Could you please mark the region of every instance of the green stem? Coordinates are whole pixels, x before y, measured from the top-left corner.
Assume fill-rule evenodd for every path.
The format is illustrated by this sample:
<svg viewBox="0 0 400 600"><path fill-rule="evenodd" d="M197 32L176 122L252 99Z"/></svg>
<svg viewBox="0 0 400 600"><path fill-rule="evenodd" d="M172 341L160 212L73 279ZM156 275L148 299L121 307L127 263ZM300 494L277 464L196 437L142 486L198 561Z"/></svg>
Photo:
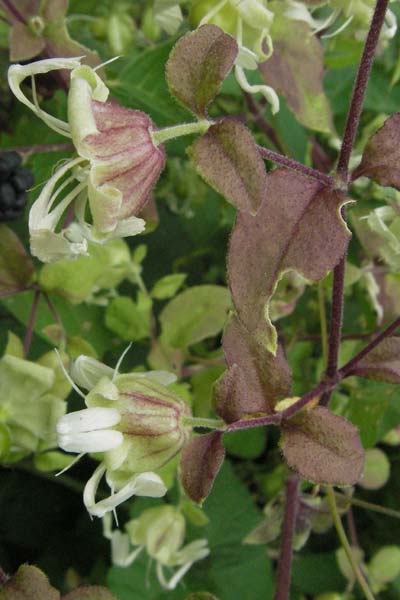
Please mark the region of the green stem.
<svg viewBox="0 0 400 600"><path fill-rule="evenodd" d="M352 497L348 497L343 494L335 492L335 497L341 500L347 500L350 504L364 509L373 511L393 518L400 519L400 512L393 509L389 509L385 507L372 503Z"/></svg>
<svg viewBox="0 0 400 600"><path fill-rule="evenodd" d="M157 130L151 133L154 144L157 145L165 142L172 139L186 135L198 133L203 135L208 129L212 123L207 120L201 120L193 123L186 123L178 125Z"/></svg>
<svg viewBox="0 0 400 600"><path fill-rule="evenodd" d="M337 509L335 495L332 486L326 486L326 492L332 517L338 536L357 580L367 600L375 600L366 580L360 569L354 556L350 545L348 541Z"/></svg>
<svg viewBox="0 0 400 600"><path fill-rule="evenodd" d="M319 312L320 318L321 339L322 347L322 352L324 367L326 368L328 356L328 342L327 323L327 319L325 301L325 296L324 285L323 280L320 280L317 285L318 295Z"/></svg>
<svg viewBox="0 0 400 600"><path fill-rule="evenodd" d="M184 424L194 427L202 427L212 429L224 429L225 423L220 419L203 418L197 417L184 417Z"/></svg>

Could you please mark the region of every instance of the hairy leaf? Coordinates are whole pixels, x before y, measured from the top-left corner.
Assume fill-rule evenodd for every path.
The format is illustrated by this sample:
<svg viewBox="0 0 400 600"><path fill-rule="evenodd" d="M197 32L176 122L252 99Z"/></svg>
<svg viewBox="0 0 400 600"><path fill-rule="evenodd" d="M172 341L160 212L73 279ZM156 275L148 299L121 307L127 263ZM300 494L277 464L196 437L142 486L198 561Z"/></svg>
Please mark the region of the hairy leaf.
<svg viewBox="0 0 400 600"><path fill-rule="evenodd" d="M208 285L195 286L184 291L169 302L160 315L160 321L162 328L162 341L175 348L184 348L219 333L223 327L231 302L229 291L222 286Z"/></svg>
<svg viewBox="0 0 400 600"><path fill-rule="evenodd" d="M218 92L223 81L232 67L238 51L238 47L236 41L216 26L209 24L201 27L187 34L177 42L171 53L166 66L166 77L171 93L195 114L201 117L206 117L208 106Z"/></svg>
<svg viewBox="0 0 400 600"><path fill-rule="evenodd" d="M0 224L0 296L13 293L23 289L32 281L34 274L34 267L31 259L15 233L4 224Z"/></svg>
<svg viewBox="0 0 400 600"><path fill-rule="evenodd" d="M330 106L323 89L323 49L318 37L312 34L310 26L305 22L287 19L284 15L285 7L279 1L267 5L274 13L274 20L270 32L273 40L274 50L268 61L261 64L260 69L261 75L265 82L283 94L290 108L302 124L312 129L325 132L330 132L334 131Z"/></svg>
<svg viewBox="0 0 400 600"><path fill-rule="evenodd" d="M390 383L400 383L400 338L396 337L389 337L381 342L377 348L372 351L363 359L357 363L355 367L351 370L351 374L363 377L368 379Z"/></svg>
<svg viewBox="0 0 400 600"><path fill-rule="evenodd" d="M276 331L270 319L269 310L270 301L280 279L288 271L295 270L308 280L317 281L325 276L339 261L344 254L351 234L340 214L341 207L348 202L339 191L326 188L317 182L285 169L278 169L268 174L265 200L255 218L242 212L238 215L231 237L228 255L228 276L234 305L241 321L250 333L254 333L259 343L264 343L269 351L275 354L277 349Z"/></svg>
<svg viewBox="0 0 400 600"><path fill-rule="evenodd" d="M116 600L116 598L110 591L105 588L101 586L87 586L85 587L78 588L62 597L62 600Z"/></svg>
<svg viewBox="0 0 400 600"><path fill-rule="evenodd" d="M394 187L400 190L400 113L396 113L387 119L382 128L371 137L364 151L361 163L354 172L353 180L361 176L366 176L376 181L381 185Z"/></svg>
<svg viewBox="0 0 400 600"><path fill-rule="evenodd" d="M277 400L290 392L291 382L289 367L280 347L275 358L262 343L258 343L246 330L234 314L230 319L224 332L223 343L228 369L218 381L215 387L215 401L217 413L227 422L233 422L247 415L258 413L272 413Z"/></svg>
<svg viewBox="0 0 400 600"><path fill-rule="evenodd" d="M224 448L222 442L222 432L213 432L208 434L202 435L192 438L182 451L181 466L181 471L182 483L186 493L190 499L197 503L201 504L210 492L216 476L223 462L225 454Z"/></svg>
<svg viewBox="0 0 400 600"><path fill-rule="evenodd" d="M36 567L29 565L22 565L18 570L16 574L10 578L0 590L0 600L59 600L60 596L59 592L51 586L45 574Z"/></svg>
<svg viewBox="0 0 400 600"><path fill-rule="evenodd" d="M210 127L206 134L197 139L187 151L197 170L207 183L220 193L239 210L255 214L265 197L266 179L267 175L264 163L260 156L249 130L239 121L232 119L225 119Z"/></svg>
<svg viewBox="0 0 400 600"><path fill-rule="evenodd" d="M281 448L288 465L306 479L315 483L339 485L353 485L358 482L362 475L364 463L364 451L356 427L342 417L334 414L325 407L318 406L304 411L298 415L282 424Z"/></svg>

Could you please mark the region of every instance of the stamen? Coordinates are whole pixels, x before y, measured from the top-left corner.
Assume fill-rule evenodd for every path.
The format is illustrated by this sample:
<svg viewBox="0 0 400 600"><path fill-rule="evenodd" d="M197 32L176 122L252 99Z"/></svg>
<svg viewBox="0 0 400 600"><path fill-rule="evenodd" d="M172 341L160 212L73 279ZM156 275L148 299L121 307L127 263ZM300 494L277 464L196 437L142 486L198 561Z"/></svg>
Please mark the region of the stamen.
<svg viewBox="0 0 400 600"><path fill-rule="evenodd" d="M337 29L333 32L329 34L326 34L322 36L321 35L321 39L328 39L333 37L339 34L350 24L354 17L352 14L338 29Z"/></svg>
<svg viewBox="0 0 400 600"><path fill-rule="evenodd" d="M97 71L98 69L102 68L111 63L123 57L121 56L123 55L120 55L113 57L105 61L93 68L93 71Z"/></svg>
<svg viewBox="0 0 400 600"><path fill-rule="evenodd" d="M123 352L120 357L117 363L112 377L112 381L114 381L116 376L119 374L119 369L126 355L129 351L133 344L133 342L131 342Z"/></svg>
<svg viewBox="0 0 400 600"><path fill-rule="evenodd" d="M272 87L265 85L250 85L245 75L244 70L240 66L236 65L235 68L235 75L238 83L241 88L245 91L251 94L262 93L267 100L271 105L271 110L273 114L277 113L279 110L279 99L275 91Z"/></svg>
<svg viewBox="0 0 400 600"><path fill-rule="evenodd" d="M204 24L208 23L219 11L226 4L228 0L221 0L218 4L209 11L201 20L199 24L199 27Z"/></svg>
<svg viewBox="0 0 400 600"><path fill-rule="evenodd" d="M85 400L85 395L76 385L70 376L65 367L62 360L60 355L58 349L54 349L60 364L60 366L64 374L64 375L74 390Z"/></svg>
<svg viewBox="0 0 400 600"><path fill-rule="evenodd" d="M81 453L71 461L69 465L68 465L63 469L55 474L56 477L60 476L71 468L83 457L85 453Z"/></svg>

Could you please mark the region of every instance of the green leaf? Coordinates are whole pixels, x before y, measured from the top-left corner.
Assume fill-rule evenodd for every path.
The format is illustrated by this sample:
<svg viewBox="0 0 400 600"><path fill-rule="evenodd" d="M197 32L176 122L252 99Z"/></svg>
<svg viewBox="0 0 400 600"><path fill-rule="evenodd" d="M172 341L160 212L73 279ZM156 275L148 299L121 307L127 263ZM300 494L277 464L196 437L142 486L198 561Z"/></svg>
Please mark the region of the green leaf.
<svg viewBox="0 0 400 600"><path fill-rule="evenodd" d="M135 341L149 337L151 324L150 324L152 303L151 299L139 291L137 295L137 300L135 303L130 297L124 296L118 296L111 301L106 310L105 318L105 322L108 328L118 335L122 340Z"/></svg>
<svg viewBox="0 0 400 600"><path fill-rule="evenodd" d="M224 436L224 442L225 450L231 455L246 459L253 459L259 457L265 450L267 440L266 436L266 432L264 428L255 428L253 429L243 430L229 433Z"/></svg>
<svg viewBox="0 0 400 600"><path fill-rule="evenodd" d="M186 274L178 273L175 274L167 275L158 280L153 287L150 294L154 299L162 300L170 298L174 296L183 284L187 276Z"/></svg>
<svg viewBox="0 0 400 600"><path fill-rule="evenodd" d="M181 479L184 490L190 499L194 502L201 504L211 491L214 481L223 462L225 454L224 448L222 442L222 433L217 431L211 433L194 437L190 440L182 450L181 463Z"/></svg>
<svg viewBox="0 0 400 600"><path fill-rule="evenodd" d="M217 94L224 79L231 70L238 51L237 43L233 38L214 25L208 24L200 27L194 31L188 33L175 44L166 66L166 76L171 93L177 97L183 104L197 116L205 118L207 114L207 108Z"/></svg>
<svg viewBox="0 0 400 600"><path fill-rule="evenodd" d="M333 552L321 552L316 554L308 553L301 556L295 556L293 563L293 588L307 594L316 594L345 588L346 582L337 565L337 561Z"/></svg>
<svg viewBox="0 0 400 600"><path fill-rule="evenodd" d="M400 113L396 113L387 119L382 128L375 133L369 141L364 151L361 163L354 172L353 179L362 176L366 176L376 181L383 186L391 186L400 189Z"/></svg>
<svg viewBox="0 0 400 600"><path fill-rule="evenodd" d="M265 344L269 351L275 354L277 349L277 335L269 314L269 304L281 277L289 271L295 270L308 280L317 281L325 276L339 261L344 254L351 234L341 216L340 208L349 201L338 191L325 188L319 183L300 174L277 168L267 175L266 199L255 217L239 212L231 237L228 255L228 277L234 305L239 318L250 333L254 334L259 342Z"/></svg>
<svg viewBox="0 0 400 600"><path fill-rule="evenodd" d="M267 349L264 344L258 342L242 325L236 315L232 315L229 320L224 332L223 343L228 369L218 381L215 387L214 402L218 414L227 422L233 422L249 414L266 413L272 413L277 400L281 397L289 394L291 385L290 371L281 347L278 347L277 357L273 356Z"/></svg>
<svg viewBox="0 0 400 600"><path fill-rule="evenodd" d="M364 463L364 451L356 428L344 418L334 414L324 407L318 406L304 411L282 424L281 448L288 465L306 479L315 483L349 486L358 482L362 475Z"/></svg>
<svg viewBox="0 0 400 600"><path fill-rule="evenodd" d="M18 570L16 574L10 578L0 590L0 600L60 600L60 595L58 591L50 585L45 574L36 567L29 565L22 565Z"/></svg>
<svg viewBox="0 0 400 600"><path fill-rule="evenodd" d="M197 139L187 151L197 170L207 183L222 195L234 206L239 210L255 214L262 203L265 196L266 180L266 172L264 162L260 156L254 141L248 129L240 122L231 118L227 118L210 127L206 134Z"/></svg>
<svg viewBox="0 0 400 600"><path fill-rule="evenodd" d="M223 326L231 303L229 291L221 286L203 285L189 288L170 301L160 314L160 321L162 328L162 341L175 348L185 348L202 340L218 334Z"/></svg>
<svg viewBox="0 0 400 600"><path fill-rule="evenodd" d="M14 293L25 288L31 283L34 276L34 267L31 259L15 233L4 224L0 224L0 296Z"/></svg>
<svg viewBox="0 0 400 600"><path fill-rule="evenodd" d="M217 600L219 599L215 596L207 592L199 592L191 594L184 600Z"/></svg>
<svg viewBox="0 0 400 600"><path fill-rule="evenodd" d="M313 35L310 26L304 22L286 18L284 14L285 8L280 2L268 3L268 8L274 12L274 18L270 33L273 40L274 50L272 56L260 66L260 72L265 82L282 93L285 97L289 106L301 123L307 127L331 134L334 130L330 106L323 89L323 75L324 71L323 58L323 48L317 36Z"/></svg>

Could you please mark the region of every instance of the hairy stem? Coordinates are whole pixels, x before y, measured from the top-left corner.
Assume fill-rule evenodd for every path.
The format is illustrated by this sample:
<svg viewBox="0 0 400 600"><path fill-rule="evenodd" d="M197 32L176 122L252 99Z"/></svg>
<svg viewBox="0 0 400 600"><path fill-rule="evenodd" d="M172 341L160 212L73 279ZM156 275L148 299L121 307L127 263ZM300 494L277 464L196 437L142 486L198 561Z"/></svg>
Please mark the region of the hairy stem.
<svg viewBox="0 0 400 600"><path fill-rule="evenodd" d="M325 293L323 279L317 283L320 323L321 337L322 350L323 362L325 368L327 364L328 352L328 346L327 323L326 315L325 298Z"/></svg>
<svg viewBox="0 0 400 600"><path fill-rule="evenodd" d="M23 346L25 358L28 355L31 343L33 332L33 330L36 318L39 301L41 293L40 290L35 290L33 301L26 331Z"/></svg>
<svg viewBox="0 0 400 600"><path fill-rule="evenodd" d="M377 0L376 5L362 54L354 86L344 132L342 144L338 159L337 172L338 176L347 187L349 181L349 162L358 128L367 85L377 44L378 44L380 32L384 21L389 0ZM344 281L346 254L334 270L332 298L330 334L328 362L326 373L328 377L332 377L337 370L343 315ZM327 392L321 400L322 405L328 405L331 393Z"/></svg>
<svg viewBox="0 0 400 600"><path fill-rule="evenodd" d="M207 120L203 120L191 123L186 123L157 130L151 132L152 139L154 144L157 145L178 137L193 134L204 134L212 124L212 122Z"/></svg>
<svg viewBox="0 0 400 600"><path fill-rule="evenodd" d="M284 150L280 141L274 129L263 116L258 103L254 99L252 95L244 91L244 96L248 107L254 118L255 123L264 134L268 137L279 152L283 153Z"/></svg>
<svg viewBox="0 0 400 600"><path fill-rule="evenodd" d="M206 418L196 417L184 417L183 420L184 424L189 426L213 429L220 429L225 423L220 419Z"/></svg>
<svg viewBox="0 0 400 600"><path fill-rule="evenodd" d="M347 500L351 504L358 507L362 508L366 510L370 510L393 518L400 519L400 511L388 508L372 503L352 497L348 497L344 494L335 492L335 497L341 500Z"/></svg>
<svg viewBox="0 0 400 600"><path fill-rule="evenodd" d="M375 600L366 580L365 579L355 558L353 555L352 550L346 536L336 505L336 501L334 492L331 486L327 486L326 491L329 504L333 521L339 538L343 548L349 561L355 576L367 600Z"/></svg>
<svg viewBox="0 0 400 600"><path fill-rule="evenodd" d="M291 569L293 549L293 543L298 505L299 479L297 475L293 475L286 481L285 511L282 529L282 536L279 560L278 565L275 596L274 594L274 600L287 600L289 596L291 576Z"/></svg>
<svg viewBox="0 0 400 600"><path fill-rule="evenodd" d="M334 187L336 184L336 180L330 176L310 167L306 166L299 162L274 151L261 146L256 146L262 158L266 159L300 173L306 176L319 181L326 186Z"/></svg>

